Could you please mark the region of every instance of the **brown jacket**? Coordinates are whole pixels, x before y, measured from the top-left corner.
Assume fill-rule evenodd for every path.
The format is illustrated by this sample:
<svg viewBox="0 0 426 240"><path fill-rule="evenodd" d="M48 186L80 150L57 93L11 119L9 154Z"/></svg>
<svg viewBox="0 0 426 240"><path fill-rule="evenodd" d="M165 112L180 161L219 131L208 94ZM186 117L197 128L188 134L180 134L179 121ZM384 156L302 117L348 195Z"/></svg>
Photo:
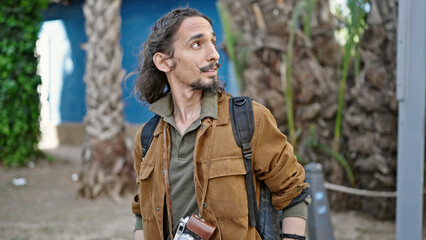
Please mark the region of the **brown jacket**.
<svg viewBox="0 0 426 240"><path fill-rule="evenodd" d="M218 98L218 119L205 118L197 134L194 152L194 178L197 202L204 219L218 227L212 239L260 239L255 229L249 227L247 197L244 174L246 173L240 147L237 145L233 136L229 112L229 96ZM268 109L253 100L253 107L255 123L255 131L251 142L253 153L252 161L256 182L257 199L259 200L259 180L264 181L271 191L273 204L276 209L283 209L308 186L304 181L305 177L304 169L297 161L292 147L286 140L286 136L281 133L276 126L276 122ZM166 186L163 173L164 167L164 157L170 162L170 133L168 124L161 120L154 134L154 138L144 161L142 161L140 137L142 128L136 133L134 151L134 168L137 173L138 193L132 203L132 212L142 215L144 234L145 240L163 240L163 212Z"/></svg>

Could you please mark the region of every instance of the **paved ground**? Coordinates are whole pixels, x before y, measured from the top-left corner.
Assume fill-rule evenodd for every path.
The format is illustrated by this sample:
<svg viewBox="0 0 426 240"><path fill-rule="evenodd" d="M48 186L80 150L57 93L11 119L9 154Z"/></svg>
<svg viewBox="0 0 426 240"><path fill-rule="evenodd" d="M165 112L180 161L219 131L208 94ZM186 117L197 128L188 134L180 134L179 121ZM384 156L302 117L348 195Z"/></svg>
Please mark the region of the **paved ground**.
<svg viewBox="0 0 426 240"><path fill-rule="evenodd" d="M51 164L46 161L37 162L33 168L6 168L0 165L0 239L8 240L41 239L85 239L89 240L102 239L132 239L133 217L130 210L129 200L131 196L126 196L122 202L114 202L106 198L102 198L95 201L82 199L77 195L78 183L72 181L71 177L77 168L79 154L77 149L73 147L61 147L60 151L56 150L49 152L57 160ZM395 223L391 221L385 222L378 221L358 212L332 212L332 223L336 240L395 240ZM27 182L25 186L15 186L12 179L25 178Z"/></svg>

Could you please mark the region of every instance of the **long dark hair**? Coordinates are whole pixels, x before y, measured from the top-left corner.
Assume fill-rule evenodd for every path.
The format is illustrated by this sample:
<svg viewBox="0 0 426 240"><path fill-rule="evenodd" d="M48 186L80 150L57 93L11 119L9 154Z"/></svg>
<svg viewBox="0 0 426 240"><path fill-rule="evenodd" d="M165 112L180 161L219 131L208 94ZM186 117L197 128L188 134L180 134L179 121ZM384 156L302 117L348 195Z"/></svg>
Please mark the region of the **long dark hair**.
<svg viewBox="0 0 426 240"><path fill-rule="evenodd" d="M142 101L145 101L151 104L162 97L166 95L170 92L170 87L165 73L157 69L153 61L153 57L155 53L160 52L166 54L171 58L173 57L174 53L173 44L175 35L180 25L186 18L193 17L203 17L212 25L211 19L195 9L189 8L179 8L171 11L158 20L153 26L150 34L144 44L143 50L139 53L139 60L137 72L138 74L134 94L140 94L138 98Z"/></svg>

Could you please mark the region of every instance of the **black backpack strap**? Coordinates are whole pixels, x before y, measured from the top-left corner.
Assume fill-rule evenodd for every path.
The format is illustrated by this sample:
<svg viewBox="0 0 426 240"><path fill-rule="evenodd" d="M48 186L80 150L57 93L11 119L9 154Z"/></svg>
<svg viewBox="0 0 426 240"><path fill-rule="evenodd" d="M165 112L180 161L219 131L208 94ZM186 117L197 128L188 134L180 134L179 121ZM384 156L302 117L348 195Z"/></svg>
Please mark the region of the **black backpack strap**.
<svg viewBox="0 0 426 240"><path fill-rule="evenodd" d="M235 97L230 99L230 116L234 137L238 145L241 147L246 171L246 188L247 192L249 216L249 220L251 227L256 227L257 232L263 237L260 230L260 226L259 215L257 207L256 196L254 185L253 173L251 160L252 154L251 144L250 144L254 131L254 119L253 114L252 99L248 97Z"/></svg>
<svg viewBox="0 0 426 240"><path fill-rule="evenodd" d="M161 118L159 115L156 115L150 119L145 125L143 129L141 134L142 154L142 161L143 161L148 150L151 144L153 137L154 132L157 127L158 123Z"/></svg>

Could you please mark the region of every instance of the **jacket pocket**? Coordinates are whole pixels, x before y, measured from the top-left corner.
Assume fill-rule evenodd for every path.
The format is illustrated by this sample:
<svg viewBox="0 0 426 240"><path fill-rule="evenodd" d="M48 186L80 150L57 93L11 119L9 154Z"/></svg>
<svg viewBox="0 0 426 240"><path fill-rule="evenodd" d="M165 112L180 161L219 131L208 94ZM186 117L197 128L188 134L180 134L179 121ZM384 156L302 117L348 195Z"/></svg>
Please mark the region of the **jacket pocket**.
<svg viewBox="0 0 426 240"><path fill-rule="evenodd" d="M149 164L143 163L140 165L139 178L139 199L142 217L142 219L147 220L152 220L154 216L153 211L152 203L153 193L153 184L154 184L152 174L154 170L154 164Z"/></svg>
<svg viewBox="0 0 426 240"><path fill-rule="evenodd" d="M152 172L153 172L154 168L154 164L151 164L141 163L140 169L139 178L141 181L149 179Z"/></svg>
<svg viewBox="0 0 426 240"><path fill-rule="evenodd" d="M217 219L234 219L249 215L248 214L247 194L245 184L245 176L246 172L242 158L238 156L239 157L231 157L216 159L214 159L206 163L205 170L207 170L209 175L208 191L207 195L213 210Z"/></svg>

